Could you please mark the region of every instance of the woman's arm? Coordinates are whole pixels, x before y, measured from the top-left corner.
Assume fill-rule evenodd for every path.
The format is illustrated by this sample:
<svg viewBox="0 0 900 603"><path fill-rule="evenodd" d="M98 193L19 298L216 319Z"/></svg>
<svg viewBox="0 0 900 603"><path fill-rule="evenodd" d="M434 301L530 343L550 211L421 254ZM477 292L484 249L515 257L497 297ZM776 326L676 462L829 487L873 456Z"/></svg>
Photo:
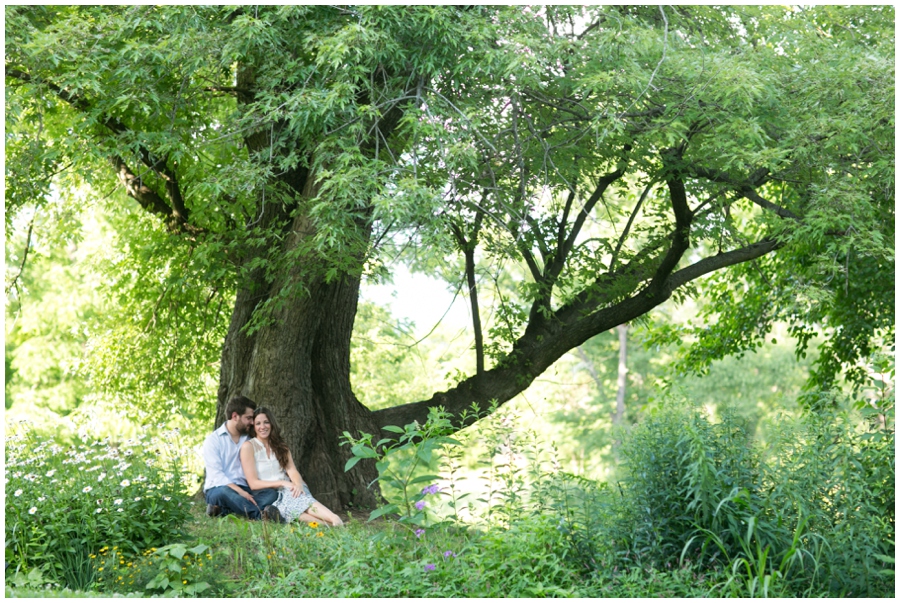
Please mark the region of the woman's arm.
<svg viewBox="0 0 900 603"><path fill-rule="evenodd" d="M251 490L257 490L267 488L271 488L290 487L291 483L286 481L263 481L258 478L254 456L253 445L248 441L242 445L240 452L241 463L245 478Z"/></svg>
<svg viewBox="0 0 900 603"><path fill-rule="evenodd" d="M288 466L285 471L290 479L291 486L290 487L294 497L299 496L299 494L303 492L303 481L293 461L292 455L289 450L288 455Z"/></svg>

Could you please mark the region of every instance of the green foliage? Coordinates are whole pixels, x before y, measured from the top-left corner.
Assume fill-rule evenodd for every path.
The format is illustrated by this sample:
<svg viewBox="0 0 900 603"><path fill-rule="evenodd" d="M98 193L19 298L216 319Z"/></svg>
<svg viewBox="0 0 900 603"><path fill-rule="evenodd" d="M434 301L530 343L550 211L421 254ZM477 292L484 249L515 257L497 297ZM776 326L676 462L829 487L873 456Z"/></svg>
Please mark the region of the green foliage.
<svg viewBox="0 0 900 603"><path fill-rule="evenodd" d="M705 301L707 324L696 329L698 344L690 359L701 371L711 360L756 347L775 320L788 321L801 341L822 330L826 342L812 377L816 390L832 384L843 369L853 381L862 379L859 365L879 338L893 339L893 7L615 6L360 6L346 7L17 6L7 7L7 223L49 205L77 207L87 199L137 218L116 223L122 257L106 265L121 312L111 317L118 326L97 336L98 381L138 398L165 398L192 415L191 400L209 394L210 354L226 328L218 304L243 286L260 299L247 332L260 328L316 281L363 274L365 266L385 268L407 247L404 259L459 282L462 252L473 251L481 289L495 285L484 330L488 360L502 364L517 340L543 319L559 318L565 328L647 291L661 301L664 285ZM663 263L673 232L672 179L683 184L692 219L686 253ZM776 255L725 270L715 263L757 241L778 244ZM691 262L697 273L718 273L691 285L656 268L686 269ZM496 282L504 266L524 275L512 288ZM119 359L136 363L134 370L107 370ZM597 183L621 172L604 192Z"/></svg>
<svg viewBox="0 0 900 603"><path fill-rule="evenodd" d="M885 484L893 474L893 399L873 409L880 418L875 423L845 411L807 416L797 425L786 420L766 452L756 448L740 425L726 415L721 423L713 424L689 406L675 405L661 410L636 427L622 446L626 469L621 479L622 497L617 541L643 565L678 564L689 558L695 566L723 569L728 577L717 585L723 592L745 596L759 594L801 596L824 590L843 595L870 596L885 589L884 559L894 538L894 494L886 494Z"/></svg>
<svg viewBox="0 0 900 603"><path fill-rule="evenodd" d="M167 545L141 551L106 545L93 555L93 588L107 594L144 592L200 596L352 597L356 596L517 597L885 596L893 592L893 399L889 390L872 389L854 411L809 415L798 423L785 420L769 447L761 449L728 412L715 424L693 407L673 400L623 436L622 450L628 470L613 484L600 483L560 471L556 459L543 457L536 433L518 424L508 412L498 412L478 425L490 429L462 431L459 443L445 441L446 415L434 409L429 426L410 426L379 450L368 438L352 442L358 459L407 451L411 460L385 465L385 474L397 479L396 510L364 523L351 516L343 529L304 523L279 525L233 518L209 518L196 508L186 535L172 535ZM485 458L478 478L464 482L454 469L454 454L480 438L489 445L492 458ZM443 467L425 493L408 479L418 451L431 449L433 465ZM29 568L8 579L17 595L48 580ZM462 490L483 501L464 514L448 503Z"/></svg>
<svg viewBox="0 0 900 603"><path fill-rule="evenodd" d="M192 572L187 568L195 564L201 564L202 554L209 548L202 544L189 548L185 545L179 544L170 544L153 551L151 563L155 563L160 571L144 588L149 591L159 590L163 596L191 596L196 595L208 589L210 585L203 581L198 582L193 580Z"/></svg>
<svg viewBox="0 0 900 603"><path fill-rule="evenodd" d="M6 556L9 574L40 568L46 579L66 584L73 589L85 589L97 576L91 560L103 545L134 552L162 544L180 534L191 507L185 489L182 453L172 447L170 442L177 433L162 434L161 439L140 437L135 441L93 441L86 436L81 445L62 446L21 424L8 428L6 444Z"/></svg>
<svg viewBox="0 0 900 603"><path fill-rule="evenodd" d="M375 442L373 435L364 433L354 439L348 431L343 434L344 444L350 445L353 455L344 466L347 472L362 459L375 459L378 472L378 482L398 495L398 502L390 502L372 512L370 520L389 514L399 514L401 523L422 526L429 524L424 500L439 475L422 474L435 464L436 454L446 447L459 445L459 441L449 437L455 430L449 419L450 415L441 408L429 409L428 419L423 426L415 422L402 427L386 426L382 429L399 435L396 439L382 438ZM424 488L419 488L423 484L432 484Z"/></svg>

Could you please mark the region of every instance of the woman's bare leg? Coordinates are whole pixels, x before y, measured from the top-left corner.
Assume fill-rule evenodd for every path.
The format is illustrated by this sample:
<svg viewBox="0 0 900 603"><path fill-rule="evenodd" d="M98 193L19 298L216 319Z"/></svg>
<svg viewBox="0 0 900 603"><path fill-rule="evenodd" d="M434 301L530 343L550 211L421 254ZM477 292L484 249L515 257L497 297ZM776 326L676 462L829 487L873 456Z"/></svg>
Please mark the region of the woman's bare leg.
<svg viewBox="0 0 900 603"><path fill-rule="evenodd" d="M322 521L331 526L335 527L343 525L343 521L335 514L323 505L320 503L316 502L300 516L309 515L317 519L314 520Z"/></svg>

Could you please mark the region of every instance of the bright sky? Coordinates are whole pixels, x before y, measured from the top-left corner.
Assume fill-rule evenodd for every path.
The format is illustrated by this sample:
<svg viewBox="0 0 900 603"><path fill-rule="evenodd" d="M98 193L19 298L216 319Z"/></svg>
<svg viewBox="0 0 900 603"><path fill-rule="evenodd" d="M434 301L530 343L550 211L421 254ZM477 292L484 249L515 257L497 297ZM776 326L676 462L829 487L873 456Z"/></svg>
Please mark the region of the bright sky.
<svg viewBox="0 0 900 603"><path fill-rule="evenodd" d="M463 328L470 324L470 319L467 300L461 292L454 301L453 293L443 281L420 274L412 274L402 263L394 267L394 284L374 285L363 282L361 288L361 298L382 305L389 305L394 316L398 318L407 318L415 322L415 336L421 337L427 334L443 317L444 325L454 329Z"/></svg>

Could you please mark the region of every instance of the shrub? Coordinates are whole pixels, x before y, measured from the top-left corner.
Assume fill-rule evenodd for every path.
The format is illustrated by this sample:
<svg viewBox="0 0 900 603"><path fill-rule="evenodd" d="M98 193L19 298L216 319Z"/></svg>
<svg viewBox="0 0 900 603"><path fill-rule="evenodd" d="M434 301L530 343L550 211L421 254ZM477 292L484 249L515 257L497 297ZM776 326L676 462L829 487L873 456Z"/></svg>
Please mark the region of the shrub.
<svg viewBox="0 0 900 603"><path fill-rule="evenodd" d="M784 421L765 455L750 440L741 425L726 414L721 423L713 424L697 410L683 403L672 403L648 417L623 442L624 471L620 483L620 505L612 505L616 518L607 531L623 557L635 566L676 567L688 560L703 571L721 572L723 578L714 590L734 596L807 596L812 593L870 596L893 591L894 496L893 401L864 413L834 410L806 414L798 423ZM866 413L879 415L877 421L866 421Z"/></svg>
<svg viewBox="0 0 900 603"><path fill-rule="evenodd" d="M76 589L86 588L97 576L92 558L104 545L133 553L165 544L179 537L182 525L188 516L190 503L182 485L182 455L164 442L176 439L177 434L163 434L158 440L144 437L124 442L82 440L79 445L63 446L30 430L26 424L9 427L6 443L6 547L7 573L24 572L39 566L48 578Z"/></svg>

